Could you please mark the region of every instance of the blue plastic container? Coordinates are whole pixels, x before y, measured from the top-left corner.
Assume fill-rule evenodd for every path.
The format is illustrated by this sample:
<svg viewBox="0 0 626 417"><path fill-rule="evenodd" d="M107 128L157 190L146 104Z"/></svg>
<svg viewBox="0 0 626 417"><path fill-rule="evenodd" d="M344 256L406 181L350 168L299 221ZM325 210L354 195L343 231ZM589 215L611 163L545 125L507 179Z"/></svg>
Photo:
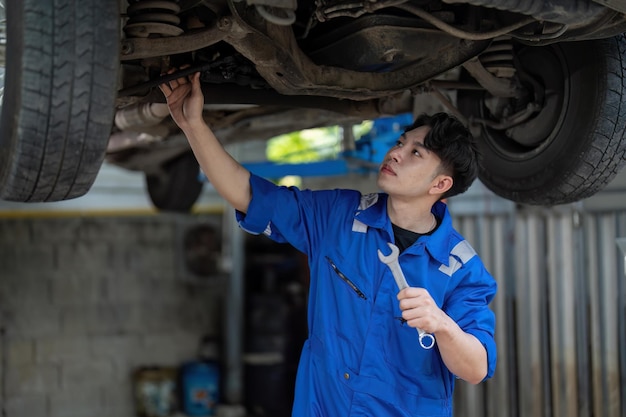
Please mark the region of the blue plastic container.
<svg viewBox="0 0 626 417"><path fill-rule="evenodd" d="M182 404L182 410L187 416L199 417L214 416L219 399L219 368L216 362L209 361L198 361L185 364L182 369L181 382Z"/></svg>

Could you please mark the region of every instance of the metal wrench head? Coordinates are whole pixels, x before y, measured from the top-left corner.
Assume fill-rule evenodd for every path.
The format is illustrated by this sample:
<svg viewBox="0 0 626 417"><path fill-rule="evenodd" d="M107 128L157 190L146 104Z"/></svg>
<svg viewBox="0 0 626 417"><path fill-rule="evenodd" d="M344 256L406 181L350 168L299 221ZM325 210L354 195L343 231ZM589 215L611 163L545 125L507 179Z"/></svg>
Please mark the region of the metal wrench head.
<svg viewBox="0 0 626 417"><path fill-rule="evenodd" d="M389 242L387 243L391 250L391 254L384 256L380 249L378 251L378 256L380 261L388 265L398 260L399 254L400 252L398 247L392 243Z"/></svg>

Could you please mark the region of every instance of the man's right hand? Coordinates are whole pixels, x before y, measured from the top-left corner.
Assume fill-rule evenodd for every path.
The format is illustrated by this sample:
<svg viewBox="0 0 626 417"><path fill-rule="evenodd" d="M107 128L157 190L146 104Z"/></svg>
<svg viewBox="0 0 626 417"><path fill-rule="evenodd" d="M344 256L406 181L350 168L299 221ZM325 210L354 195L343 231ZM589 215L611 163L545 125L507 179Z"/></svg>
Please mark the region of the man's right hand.
<svg viewBox="0 0 626 417"><path fill-rule="evenodd" d="M184 131L194 124L203 121L202 117L204 100L199 81L200 73L198 72L188 76L183 77L158 85L165 96L172 118L183 131ZM174 73L177 69L169 69L168 74Z"/></svg>
<svg viewBox="0 0 626 417"><path fill-rule="evenodd" d="M158 86L166 97L169 110L172 118L182 130L187 138L195 156L203 171L218 192L228 203L241 212L246 213L251 199L250 172L227 153L210 128L204 121L203 116L204 98L200 84L200 73L197 72L189 76L181 77ZM167 74L174 74L177 69L171 69Z"/></svg>

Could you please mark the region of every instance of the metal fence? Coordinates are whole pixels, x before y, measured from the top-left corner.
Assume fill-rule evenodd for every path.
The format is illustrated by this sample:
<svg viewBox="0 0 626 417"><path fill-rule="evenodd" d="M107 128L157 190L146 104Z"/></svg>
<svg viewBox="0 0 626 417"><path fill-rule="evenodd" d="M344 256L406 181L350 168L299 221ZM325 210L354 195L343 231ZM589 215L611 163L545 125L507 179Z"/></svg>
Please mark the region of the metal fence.
<svg viewBox="0 0 626 417"><path fill-rule="evenodd" d="M455 417L626 417L626 284L623 254L616 244L616 238L626 236L626 212L585 212L577 204L550 209L516 208L496 214L464 214L455 216L455 225L477 251L500 286L492 305L497 319L498 366L494 378L481 385L473 386L460 381L455 392Z"/></svg>

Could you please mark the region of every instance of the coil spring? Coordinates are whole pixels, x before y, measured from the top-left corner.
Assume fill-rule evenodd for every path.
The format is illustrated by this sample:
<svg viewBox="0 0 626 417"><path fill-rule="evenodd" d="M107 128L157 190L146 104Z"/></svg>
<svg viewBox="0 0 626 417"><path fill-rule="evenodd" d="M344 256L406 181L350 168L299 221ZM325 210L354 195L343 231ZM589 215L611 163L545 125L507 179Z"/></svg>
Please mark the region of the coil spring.
<svg viewBox="0 0 626 417"><path fill-rule="evenodd" d="M514 55L513 46L509 39L496 39L480 56L480 61L485 68L495 76L505 78L510 78L514 76L516 71L513 61L514 59Z"/></svg>
<svg viewBox="0 0 626 417"><path fill-rule="evenodd" d="M177 14L180 12L180 6L176 0L128 0L129 5L127 9L128 20L124 27L124 31L128 37L168 37L177 36L183 33L183 29L180 28L180 20Z"/></svg>

